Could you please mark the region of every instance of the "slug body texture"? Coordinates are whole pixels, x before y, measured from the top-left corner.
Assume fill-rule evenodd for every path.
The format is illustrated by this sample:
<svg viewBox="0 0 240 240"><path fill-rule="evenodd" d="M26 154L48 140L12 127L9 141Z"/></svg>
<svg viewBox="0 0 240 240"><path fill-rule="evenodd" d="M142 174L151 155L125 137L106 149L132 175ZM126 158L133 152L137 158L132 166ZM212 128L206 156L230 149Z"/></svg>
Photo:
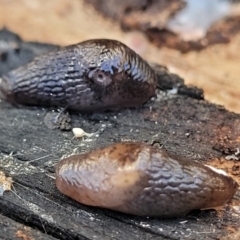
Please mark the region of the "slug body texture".
<svg viewBox="0 0 240 240"><path fill-rule="evenodd" d="M72 156L61 161L56 166L56 184L58 189L64 194L83 204L111 209L131 214L143 216L156 216L164 218L185 216L186 214L195 209L206 209L218 207L229 201L236 191L238 186L236 182L231 178L223 174L216 172L209 167L196 162L168 155L165 151L140 143L118 143L107 147L96 150L86 154Z"/></svg>
<svg viewBox="0 0 240 240"><path fill-rule="evenodd" d="M36 58L30 63L11 71L0 79L0 90L5 99L13 102L30 105L57 106L67 107L73 110L87 111L113 109L117 109L125 107L134 107L142 104L154 95L156 86L156 77L154 72L146 61L125 45L117 41L101 39L87 41L74 45L62 48L58 50Z"/></svg>

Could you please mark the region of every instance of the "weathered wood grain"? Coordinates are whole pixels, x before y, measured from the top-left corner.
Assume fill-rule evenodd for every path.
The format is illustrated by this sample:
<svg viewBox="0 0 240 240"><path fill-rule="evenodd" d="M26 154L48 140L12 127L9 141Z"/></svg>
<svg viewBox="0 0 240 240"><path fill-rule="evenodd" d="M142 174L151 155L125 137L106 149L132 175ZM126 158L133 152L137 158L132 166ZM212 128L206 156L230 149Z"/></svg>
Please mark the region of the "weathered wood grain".
<svg viewBox="0 0 240 240"><path fill-rule="evenodd" d="M38 230L53 237L60 239L188 239L218 239L228 236L240 227L240 214L229 207L217 212L213 210L193 212L184 218L170 219L142 218L123 214L107 210L85 206L78 203L61 194L57 189L54 182L54 165L64 155L84 152L119 141L139 141L158 144L164 147L168 151L193 160L197 160L206 163L211 158L220 158L234 153L239 145L240 127L240 115L228 112L223 108L202 100L202 92L198 89L186 87L178 76L170 74L162 68L155 68L159 75L159 88L156 96L143 106L135 109L127 109L116 112L97 113L89 114L71 113L72 125L81 128L90 133L98 133L82 139L74 139L71 132L57 130L49 130L44 124L44 117L50 109L21 106L14 106L3 101L0 102L0 170L14 179L12 191L4 193L0 198L0 225L10 217L9 224L16 229L19 223ZM239 206L240 192L234 197L234 204ZM11 231L9 227L9 232L0 232L3 239L7 239ZM178 93L170 91L173 87ZM239 166L237 160L234 166ZM41 239L37 235L34 239ZM235 180L240 180L238 175Z"/></svg>
<svg viewBox="0 0 240 240"><path fill-rule="evenodd" d="M0 215L0 224L1 234L0 239L13 240L18 239L30 240L37 239L48 240L52 240L56 239L47 234L45 234L39 231L34 229L18 223L11 219L2 215Z"/></svg>

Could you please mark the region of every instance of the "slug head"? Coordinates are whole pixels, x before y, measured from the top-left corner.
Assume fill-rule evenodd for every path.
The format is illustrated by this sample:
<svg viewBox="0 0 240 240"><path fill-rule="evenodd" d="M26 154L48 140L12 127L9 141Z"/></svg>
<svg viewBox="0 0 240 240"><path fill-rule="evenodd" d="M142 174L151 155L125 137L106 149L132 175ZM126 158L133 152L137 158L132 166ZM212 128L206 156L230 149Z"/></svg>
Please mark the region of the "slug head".
<svg viewBox="0 0 240 240"><path fill-rule="evenodd" d="M141 105L154 95L156 86L156 78L155 73L148 64L142 58L129 48L120 42L112 40L100 39L90 40L82 43L76 46L75 53L79 58L87 70L85 71L84 76L87 80L88 85L94 94L93 95L93 100L94 104L92 104L91 108L116 109L124 107L133 107Z"/></svg>
<svg viewBox="0 0 240 240"><path fill-rule="evenodd" d="M63 193L84 204L95 206L99 206L113 209L117 209L125 205L125 203L139 195L147 181L145 178L144 174L137 165L136 156L139 152L139 148L134 145L124 144L117 144L112 146L94 151L90 153L86 154L72 156L63 160L56 165L56 184L58 189Z"/></svg>

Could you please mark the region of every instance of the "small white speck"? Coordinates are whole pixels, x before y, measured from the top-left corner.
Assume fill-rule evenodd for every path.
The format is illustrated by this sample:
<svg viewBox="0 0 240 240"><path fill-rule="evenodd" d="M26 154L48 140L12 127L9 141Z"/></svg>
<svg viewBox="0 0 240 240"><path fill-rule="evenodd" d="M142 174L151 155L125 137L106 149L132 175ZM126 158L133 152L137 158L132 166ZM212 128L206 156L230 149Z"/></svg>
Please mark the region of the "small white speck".
<svg viewBox="0 0 240 240"><path fill-rule="evenodd" d="M220 169L218 169L214 167L208 165L204 165L210 168L212 170L218 173L223 175L228 176L226 172L224 170Z"/></svg>
<svg viewBox="0 0 240 240"><path fill-rule="evenodd" d="M170 95L174 95L178 93L178 88L174 88L172 89L167 91L167 94Z"/></svg>
<svg viewBox="0 0 240 240"><path fill-rule="evenodd" d="M231 155L228 155L224 158L227 160L240 160L240 157L236 157L239 155L240 151L240 149L238 148L236 148L236 152L235 153Z"/></svg>
<svg viewBox="0 0 240 240"><path fill-rule="evenodd" d="M150 227L150 225L142 222L139 224L143 227Z"/></svg>
<svg viewBox="0 0 240 240"><path fill-rule="evenodd" d="M240 151L239 148L236 148L236 152L234 153L236 156L239 155Z"/></svg>
<svg viewBox="0 0 240 240"><path fill-rule="evenodd" d="M232 206L234 212L240 214L240 206ZM239 215L238 214L238 216L239 216Z"/></svg>
<svg viewBox="0 0 240 240"><path fill-rule="evenodd" d="M74 135L75 138L82 138L84 136L88 136L89 137L93 135L89 133L86 133L83 129L79 128L73 128L72 131Z"/></svg>
<svg viewBox="0 0 240 240"><path fill-rule="evenodd" d="M184 224L188 222L186 219L185 221L181 221L180 224Z"/></svg>
<svg viewBox="0 0 240 240"><path fill-rule="evenodd" d="M239 158L237 156L233 155L228 155L224 158L227 160L239 160Z"/></svg>

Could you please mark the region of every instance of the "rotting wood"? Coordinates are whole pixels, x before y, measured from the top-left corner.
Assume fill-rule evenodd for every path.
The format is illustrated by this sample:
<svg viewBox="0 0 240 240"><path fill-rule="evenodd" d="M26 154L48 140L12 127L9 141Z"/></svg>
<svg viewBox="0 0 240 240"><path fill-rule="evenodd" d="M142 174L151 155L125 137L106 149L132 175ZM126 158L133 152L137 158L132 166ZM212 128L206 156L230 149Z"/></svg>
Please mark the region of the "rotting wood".
<svg viewBox="0 0 240 240"><path fill-rule="evenodd" d="M37 239L48 240L52 240L57 239L50 236L32 228L26 226L22 224L20 224L9 218L2 215L0 215L0 224L1 234L0 239L6 239L10 240L14 239L33 240Z"/></svg>
<svg viewBox="0 0 240 240"><path fill-rule="evenodd" d="M143 218L123 214L107 210L82 205L62 195L56 188L53 177L54 165L63 155L84 152L119 141L140 141L162 145L169 152L198 161L211 163L210 158L215 159L235 153L239 145L240 128L239 127L240 115L228 112L224 108L202 100L202 90L185 86L179 77L168 73L165 69L155 66L159 76L159 88L157 96L141 107L134 109L127 109L116 112L112 112L88 114L71 114L73 127L80 127L88 133L98 132L98 136L94 135L80 139L73 139L73 133L56 130L49 130L44 124L44 117L50 109L21 106L13 106L5 101L0 101L0 170L14 179L12 191L4 193L0 200L0 219L7 221L6 217L10 218L9 224L22 224L39 230L59 239L213 239L225 237L237 230L240 226L240 213L229 208L225 208L220 211L196 211L183 218L171 219ZM232 201L236 206L240 200L240 190ZM180 95L170 89L184 89ZM231 161L235 166L239 165L239 161ZM8 238L7 234L1 232L3 238ZM240 176L236 174L235 179L239 181Z"/></svg>

